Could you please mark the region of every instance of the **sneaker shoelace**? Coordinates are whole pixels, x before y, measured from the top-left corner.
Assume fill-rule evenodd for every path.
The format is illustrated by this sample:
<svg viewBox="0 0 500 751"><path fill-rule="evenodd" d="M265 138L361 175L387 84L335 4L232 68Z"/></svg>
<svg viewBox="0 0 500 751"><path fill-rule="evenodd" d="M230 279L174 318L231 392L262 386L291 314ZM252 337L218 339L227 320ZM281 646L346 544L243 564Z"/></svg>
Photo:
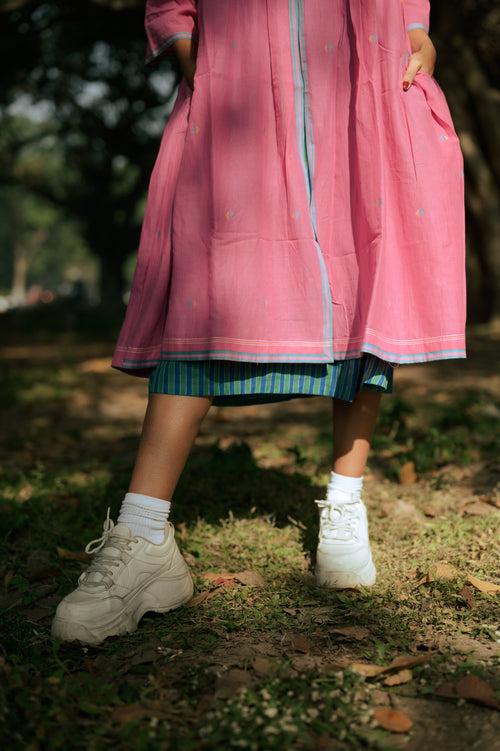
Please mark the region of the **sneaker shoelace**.
<svg viewBox="0 0 500 751"><path fill-rule="evenodd" d="M315 500L320 510L320 530L319 535L321 541L329 542L333 540L340 540L344 541L359 540L359 532L360 518L359 513L360 501L356 497L351 500L340 503L330 500Z"/></svg>
<svg viewBox="0 0 500 751"><path fill-rule="evenodd" d="M111 569L120 566L122 553L130 548L130 539L123 538L112 534L115 525L113 521L110 517L110 508L108 507L106 519L103 524L103 534L98 538L89 542L84 549L87 554L96 556L89 566L80 576L78 580L79 584L110 587L112 583L112 574Z"/></svg>

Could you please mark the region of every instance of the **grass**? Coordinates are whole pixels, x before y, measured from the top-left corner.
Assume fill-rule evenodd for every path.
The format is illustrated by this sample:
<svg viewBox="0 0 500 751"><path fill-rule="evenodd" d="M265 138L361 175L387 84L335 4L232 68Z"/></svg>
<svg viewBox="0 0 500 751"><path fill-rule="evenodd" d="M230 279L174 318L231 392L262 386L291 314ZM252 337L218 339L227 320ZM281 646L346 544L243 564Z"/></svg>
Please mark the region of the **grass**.
<svg viewBox="0 0 500 751"><path fill-rule="evenodd" d="M276 406L211 409L176 492L173 517L180 546L195 576L197 594L211 593L204 601L164 616L146 615L136 633L91 649L50 639L50 620L58 600L72 589L85 564L74 555L99 532L109 504L115 517L127 484L145 402L145 384L108 369L109 346L62 340L9 348L5 354L1 395L6 420L0 441L1 631L0 722L4 747L11 749L224 749L359 749L421 748L422 743L446 746L446 738L453 737L456 748L492 748L498 731L493 710L470 702L464 730L464 705L439 696L438 686L472 673L493 686L498 659L498 610L495 598L471 587L467 574L492 582L497 575L499 515L494 503L498 479L498 377L488 356L491 336L470 336L470 358L457 378L457 364L443 363L397 370L395 395L385 397L364 486L378 575L377 585L371 590L334 592L316 586L311 572L317 532L316 498L321 498L328 475L330 445L329 406L326 400L300 400ZM352 667L359 662L386 665L400 655L427 656L429 661L413 666L411 680L401 685L386 686L386 674L366 680ZM402 708L413 720L413 729L403 735L387 732L373 719L376 706ZM215 587L203 574L248 570L262 574L264 584ZM423 583L421 579L441 561L455 566L455 575ZM416 466L417 482L407 486L399 484L399 468L409 460ZM357 626L357 637L337 630ZM470 514L472 500L484 504Z"/></svg>

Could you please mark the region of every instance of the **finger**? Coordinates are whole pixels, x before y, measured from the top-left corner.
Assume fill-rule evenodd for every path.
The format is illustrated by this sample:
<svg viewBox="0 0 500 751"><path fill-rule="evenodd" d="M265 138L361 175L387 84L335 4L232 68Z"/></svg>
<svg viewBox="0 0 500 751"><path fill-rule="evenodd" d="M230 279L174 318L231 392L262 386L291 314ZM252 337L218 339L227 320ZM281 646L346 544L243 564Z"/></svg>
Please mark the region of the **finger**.
<svg viewBox="0 0 500 751"><path fill-rule="evenodd" d="M403 88L405 91L409 88L413 81L417 72L421 69L422 65L418 59L414 58L410 58L410 61L407 67L403 80Z"/></svg>

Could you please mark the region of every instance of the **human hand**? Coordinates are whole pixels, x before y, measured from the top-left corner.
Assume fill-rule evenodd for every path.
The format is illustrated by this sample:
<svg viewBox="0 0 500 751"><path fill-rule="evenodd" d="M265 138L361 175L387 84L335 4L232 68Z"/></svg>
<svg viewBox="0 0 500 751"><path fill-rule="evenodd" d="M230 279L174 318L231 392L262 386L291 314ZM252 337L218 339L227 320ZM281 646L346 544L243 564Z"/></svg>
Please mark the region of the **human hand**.
<svg viewBox="0 0 500 751"><path fill-rule="evenodd" d="M437 55L436 50L428 34L422 29L413 29L409 33L412 51L405 73L403 80L403 89L406 91L411 85L416 75L420 71L425 72L432 76L434 72Z"/></svg>
<svg viewBox="0 0 500 751"><path fill-rule="evenodd" d="M196 46L194 41L191 39L180 38L174 42L174 46L182 73L191 89L194 89L194 78L196 70Z"/></svg>
<svg viewBox="0 0 500 751"><path fill-rule="evenodd" d="M194 78L196 70L196 65L195 61L189 58L181 63L181 67L183 75L187 82L189 86L193 91L194 88Z"/></svg>

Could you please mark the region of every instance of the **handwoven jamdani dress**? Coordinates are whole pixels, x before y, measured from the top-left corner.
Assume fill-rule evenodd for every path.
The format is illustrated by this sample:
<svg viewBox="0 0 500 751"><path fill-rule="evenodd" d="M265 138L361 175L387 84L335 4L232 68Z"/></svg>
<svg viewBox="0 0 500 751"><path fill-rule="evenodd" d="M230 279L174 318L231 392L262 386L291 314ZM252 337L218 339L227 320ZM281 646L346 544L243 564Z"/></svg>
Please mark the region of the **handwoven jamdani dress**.
<svg viewBox="0 0 500 751"><path fill-rule="evenodd" d="M166 127L152 176L129 304L112 365L135 375L150 376L150 389L178 393L205 391L228 403L245 403L259 397L324 394L349 399L362 386L391 390L393 364L465 357L465 247L462 154L446 100L435 78L421 70L406 93L400 84L411 52L408 29L429 26L429 0L147 0L148 61L170 52L175 39L194 36L198 45L194 91L183 81Z"/></svg>

